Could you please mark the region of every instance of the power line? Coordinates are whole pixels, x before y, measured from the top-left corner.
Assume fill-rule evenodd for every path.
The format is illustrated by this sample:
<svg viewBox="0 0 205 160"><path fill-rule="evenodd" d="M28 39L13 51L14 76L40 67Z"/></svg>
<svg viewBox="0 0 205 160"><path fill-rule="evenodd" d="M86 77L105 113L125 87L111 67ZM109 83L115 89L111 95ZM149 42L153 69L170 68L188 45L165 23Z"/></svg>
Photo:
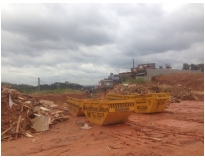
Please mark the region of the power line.
<svg viewBox="0 0 205 160"><path fill-rule="evenodd" d="M45 84L42 80L39 81L43 82L46 86L46 82Z"/></svg>

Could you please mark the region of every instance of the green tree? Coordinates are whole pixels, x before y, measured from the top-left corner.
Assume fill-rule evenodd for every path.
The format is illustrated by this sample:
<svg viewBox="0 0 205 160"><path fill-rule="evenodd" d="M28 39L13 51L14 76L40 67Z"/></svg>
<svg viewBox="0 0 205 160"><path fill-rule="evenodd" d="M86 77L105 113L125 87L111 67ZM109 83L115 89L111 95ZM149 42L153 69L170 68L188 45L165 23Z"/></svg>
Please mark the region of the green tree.
<svg viewBox="0 0 205 160"><path fill-rule="evenodd" d="M189 70L190 69L190 65L186 63L184 63L183 66L183 68L181 69L185 70Z"/></svg>
<svg viewBox="0 0 205 160"><path fill-rule="evenodd" d="M190 66L190 70L198 70L198 68L196 64L191 64Z"/></svg>
<svg viewBox="0 0 205 160"><path fill-rule="evenodd" d="M197 64L198 69L200 69L203 73L204 71L204 63L199 63L201 64Z"/></svg>

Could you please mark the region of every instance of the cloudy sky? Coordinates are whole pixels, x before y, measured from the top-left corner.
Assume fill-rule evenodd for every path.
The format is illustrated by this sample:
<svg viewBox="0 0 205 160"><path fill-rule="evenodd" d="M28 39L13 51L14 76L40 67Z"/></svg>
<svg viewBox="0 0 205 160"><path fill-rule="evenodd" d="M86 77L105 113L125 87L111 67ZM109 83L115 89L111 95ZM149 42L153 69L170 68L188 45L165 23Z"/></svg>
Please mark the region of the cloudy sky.
<svg viewBox="0 0 205 160"><path fill-rule="evenodd" d="M95 85L102 79L107 77L111 73L128 72L132 66L135 59L135 65L146 63L155 63L157 68L166 64L170 64L173 69L182 69L184 63L204 63L204 4L196 3L171 4L149 3L126 3L121 3L117 4L111 3L98 3L94 4L88 3L83 4L81 3L69 4L57 3L53 4L45 3L33 4L35 3L25 4L21 3L17 4L1 4L1 81L19 84L27 84L37 86L39 76L43 83L50 84L56 82L63 82L67 81L84 85Z"/></svg>

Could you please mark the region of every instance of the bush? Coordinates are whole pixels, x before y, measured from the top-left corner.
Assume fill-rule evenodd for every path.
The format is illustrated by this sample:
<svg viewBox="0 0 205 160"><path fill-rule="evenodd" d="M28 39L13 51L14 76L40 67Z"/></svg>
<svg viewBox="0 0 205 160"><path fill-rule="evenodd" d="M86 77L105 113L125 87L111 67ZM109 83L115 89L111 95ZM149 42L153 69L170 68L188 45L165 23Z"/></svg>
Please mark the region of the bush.
<svg viewBox="0 0 205 160"><path fill-rule="evenodd" d="M142 78L132 79L128 79L128 77L126 81L123 82L127 83L131 83L129 82L137 84L142 84L146 82L147 81Z"/></svg>
<svg viewBox="0 0 205 160"><path fill-rule="evenodd" d="M132 79L131 82L133 83L142 84L146 82L143 78L138 78L136 79Z"/></svg>
<svg viewBox="0 0 205 160"><path fill-rule="evenodd" d="M123 77L122 78L122 82L126 82L129 78L125 76Z"/></svg>

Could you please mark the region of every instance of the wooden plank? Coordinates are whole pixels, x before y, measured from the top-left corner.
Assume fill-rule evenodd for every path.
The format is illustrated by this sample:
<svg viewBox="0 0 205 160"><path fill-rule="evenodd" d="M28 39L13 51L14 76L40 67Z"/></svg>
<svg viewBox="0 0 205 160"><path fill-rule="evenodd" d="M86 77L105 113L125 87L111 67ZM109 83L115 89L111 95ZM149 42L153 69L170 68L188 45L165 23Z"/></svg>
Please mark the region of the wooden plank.
<svg viewBox="0 0 205 160"><path fill-rule="evenodd" d="M1 133L1 137L7 132L13 128L11 127L7 129Z"/></svg>
<svg viewBox="0 0 205 160"><path fill-rule="evenodd" d="M15 139L17 139L19 130L20 123L21 119L21 115L19 115L18 122L17 123L16 132Z"/></svg>

